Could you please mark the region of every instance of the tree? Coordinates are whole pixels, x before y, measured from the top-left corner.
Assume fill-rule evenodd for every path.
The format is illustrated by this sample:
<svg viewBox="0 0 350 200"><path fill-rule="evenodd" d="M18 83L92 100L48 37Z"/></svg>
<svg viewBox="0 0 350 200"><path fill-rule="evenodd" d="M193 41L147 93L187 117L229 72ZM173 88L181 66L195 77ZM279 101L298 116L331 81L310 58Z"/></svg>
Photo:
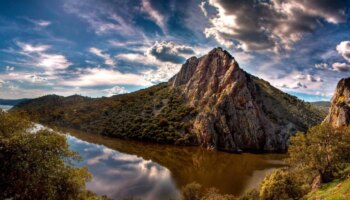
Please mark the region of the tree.
<svg viewBox="0 0 350 200"><path fill-rule="evenodd" d="M70 151L65 137L55 132L44 129L37 132L33 133L33 125L27 118L20 114L0 112L0 199L69 199L99 199L97 196L86 190L85 183L92 177L86 168L77 168L72 163L80 158L75 152Z"/></svg>
<svg viewBox="0 0 350 200"><path fill-rule="evenodd" d="M349 128L345 127L346 128L334 129L328 124L322 124L309 129L306 134L300 132L290 139L291 143L289 147L289 157L286 162L291 165L295 169L306 172L309 174L315 173L321 177L322 182L326 183L332 181L340 171L344 169L349 165L350 157L350 133Z"/></svg>

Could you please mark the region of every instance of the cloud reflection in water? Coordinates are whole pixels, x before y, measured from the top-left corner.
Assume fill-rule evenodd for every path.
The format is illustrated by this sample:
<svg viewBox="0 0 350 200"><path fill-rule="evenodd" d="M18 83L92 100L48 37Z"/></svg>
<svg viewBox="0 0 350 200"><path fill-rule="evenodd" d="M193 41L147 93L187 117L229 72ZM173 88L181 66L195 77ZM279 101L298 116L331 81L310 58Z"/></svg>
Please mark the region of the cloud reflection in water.
<svg viewBox="0 0 350 200"><path fill-rule="evenodd" d="M87 184L88 189L100 195L106 195L111 198L116 199L127 197L138 197L146 200L163 199L167 199L178 196L178 192L175 184L172 178L171 173L168 169L150 160L145 160L141 157L134 155L125 154L111 149L104 146L86 142L71 136L66 136L72 150L79 152L83 159L83 161L78 163L79 166L86 166L93 175L93 179Z"/></svg>

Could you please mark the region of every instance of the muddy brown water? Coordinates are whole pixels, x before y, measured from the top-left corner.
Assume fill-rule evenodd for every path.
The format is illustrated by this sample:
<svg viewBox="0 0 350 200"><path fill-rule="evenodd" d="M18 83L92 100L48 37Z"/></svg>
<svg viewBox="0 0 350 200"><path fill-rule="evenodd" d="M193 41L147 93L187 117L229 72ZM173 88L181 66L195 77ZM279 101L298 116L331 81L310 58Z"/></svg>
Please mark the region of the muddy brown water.
<svg viewBox="0 0 350 200"><path fill-rule="evenodd" d="M213 187L218 188L221 192L236 195L240 195L249 189L256 187L268 173L277 168L285 166L282 160L285 155L281 154L253 154L249 153L235 154L226 152L212 151L197 147L186 147L148 143L111 138L90 134L73 131L69 132L68 141L72 150L79 152L83 159L78 165L87 167L93 175L93 179L87 184L87 188L100 195L106 195L114 199L121 199L127 197L133 197L148 200L166 199L179 197L179 190L185 185L194 181L201 184L204 187Z"/></svg>

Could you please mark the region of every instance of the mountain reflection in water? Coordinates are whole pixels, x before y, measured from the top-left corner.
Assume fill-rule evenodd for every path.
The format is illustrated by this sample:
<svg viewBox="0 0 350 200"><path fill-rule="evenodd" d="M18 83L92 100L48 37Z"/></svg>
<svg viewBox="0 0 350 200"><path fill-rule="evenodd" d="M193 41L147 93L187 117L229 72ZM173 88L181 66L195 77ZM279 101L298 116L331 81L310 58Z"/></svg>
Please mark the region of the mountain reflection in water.
<svg viewBox="0 0 350 200"><path fill-rule="evenodd" d="M96 135L76 132L70 132L74 137L68 135L68 140L72 150L79 152L83 159L78 165L87 166L94 178L87 184L87 188L101 195L105 194L111 198L118 199L126 197L135 197L147 200L176 198L179 197L179 188L191 182L195 181L206 187L217 187L221 192L239 195L248 189L255 187L259 184L265 175L275 168L282 167L284 163L280 160L285 156L274 154L236 154L214 151L209 151L196 147L183 147L168 145L164 145L108 138Z"/></svg>

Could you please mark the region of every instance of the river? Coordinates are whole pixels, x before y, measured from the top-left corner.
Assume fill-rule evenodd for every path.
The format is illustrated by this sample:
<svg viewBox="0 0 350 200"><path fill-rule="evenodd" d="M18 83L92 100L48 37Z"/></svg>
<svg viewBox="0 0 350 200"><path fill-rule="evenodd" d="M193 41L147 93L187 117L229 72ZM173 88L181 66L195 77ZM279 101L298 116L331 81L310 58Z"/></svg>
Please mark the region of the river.
<svg viewBox="0 0 350 200"><path fill-rule="evenodd" d="M213 187L217 188L223 193L233 194L237 196L252 188L257 187L264 177L274 169L284 166L282 159L285 156L281 154L252 154L248 153L238 154L216 151L210 151L197 147L185 147L123 140L73 131L68 131L67 139L71 150L78 152L82 156L82 161L78 162L77 165L87 167L93 176L92 180L87 183L87 188L92 191L100 195L106 195L111 198L116 199L122 199L126 197L133 197L145 200L167 200L171 198L175 199L179 197L179 190L185 185L194 181L199 183L206 188ZM12 106L0 106L0 108L7 110Z"/></svg>
<svg viewBox="0 0 350 200"><path fill-rule="evenodd" d="M251 154L249 153L237 154L215 151L210 151L196 147L184 147L168 145L163 145L115 139L90 134L75 132L71 132L68 141L72 150L79 152L84 160L78 164L81 166L86 166L93 175L93 179L87 184L88 189L100 195L106 195L114 199L121 199L125 197L133 197L147 200L166 199L179 197L179 189L183 186L194 181L199 183L205 187L216 187L223 193L228 193L236 195L240 195L247 190L257 186L261 182L265 175L275 169L283 166L282 159L285 155L277 154Z"/></svg>

